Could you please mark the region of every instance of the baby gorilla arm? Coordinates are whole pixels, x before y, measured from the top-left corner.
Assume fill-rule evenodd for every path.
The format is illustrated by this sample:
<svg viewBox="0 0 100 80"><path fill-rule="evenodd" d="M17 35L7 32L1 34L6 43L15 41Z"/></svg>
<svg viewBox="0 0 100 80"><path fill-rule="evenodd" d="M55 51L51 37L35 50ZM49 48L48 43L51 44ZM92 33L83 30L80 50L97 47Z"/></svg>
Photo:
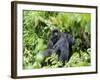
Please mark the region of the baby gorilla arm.
<svg viewBox="0 0 100 80"><path fill-rule="evenodd" d="M53 51L52 49L46 49L43 53L44 58L45 57L47 57L51 56L51 55Z"/></svg>

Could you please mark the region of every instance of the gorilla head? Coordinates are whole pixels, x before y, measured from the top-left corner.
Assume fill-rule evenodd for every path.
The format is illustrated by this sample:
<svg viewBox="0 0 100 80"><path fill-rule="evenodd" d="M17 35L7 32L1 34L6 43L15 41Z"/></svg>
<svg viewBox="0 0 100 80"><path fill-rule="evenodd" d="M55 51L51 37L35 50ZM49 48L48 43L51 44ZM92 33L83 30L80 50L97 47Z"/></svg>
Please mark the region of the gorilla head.
<svg viewBox="0 0 100 80"><path fill-rule="evenodd" d="M53 29L51 32L53 36L57 36L59 32L57 29Z"/></svg>
<svg viewBox="0 0 100 80"><path fill-rule="evenodd" d="M68 40L70 45L73 45L75 43L75 39L71 34L67 33L66 32L66 37Z"/></svg>

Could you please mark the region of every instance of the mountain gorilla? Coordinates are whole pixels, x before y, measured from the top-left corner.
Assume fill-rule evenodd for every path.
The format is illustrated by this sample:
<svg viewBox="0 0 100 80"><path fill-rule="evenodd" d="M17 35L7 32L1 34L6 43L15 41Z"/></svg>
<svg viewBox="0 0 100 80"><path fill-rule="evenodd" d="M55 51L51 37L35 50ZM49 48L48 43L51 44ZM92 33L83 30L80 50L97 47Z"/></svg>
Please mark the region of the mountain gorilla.
<svg viewBox="0 0 100 80"><path fill-rule="evenodd" d="M59 61L63 62L64 63L66 62L64 61L68 62L70 56L69 56L71 51L70 51L72 47L72 46L74 43L74 39L70 34L66 33L62 33L64 32L60 33L60 38L59 39L53 47L53 48L58 55L59 57Z"/></svg>
<svg viewBox="0 0 100 80"><path fill-rule="evenodd" d="M53 29L51 33L51 37L48 42L47 44L47 48L44 52L44 54L43 52L44 57L48 57L49 56L54 52L55 52L53 48L53 47L55 44L59 39L60 38L59 35L60 31L59 33L57 29Z"/></svg>
<svg viewBox="0 0 100 80"><path fill-rule="evenodd" d="M55 29L53 30L52 31L52 35L48 43L48 48L44 51L43 55L45 56L43 57L47 57L54 53L56 53L58 56L59 61L61 61L64 65L65 62L69 62L68 61L70 57L70 55L69 57L72 47L72 46L75 42L75 40L72 35L71 35L68 33L61 32L56 29Z"/></svg>

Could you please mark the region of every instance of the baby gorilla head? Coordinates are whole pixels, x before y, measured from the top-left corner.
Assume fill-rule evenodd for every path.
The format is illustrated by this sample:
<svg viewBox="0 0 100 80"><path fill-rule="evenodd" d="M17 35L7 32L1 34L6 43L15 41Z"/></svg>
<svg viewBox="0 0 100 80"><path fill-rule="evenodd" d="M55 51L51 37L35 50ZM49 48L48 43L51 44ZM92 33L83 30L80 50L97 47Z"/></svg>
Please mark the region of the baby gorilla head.
<svg viewBox="0 0 100 80"><path fill-rule="evenodd" d="M53 36L57 36L59 32L57 29L53 29L51 32Z"/></svg>

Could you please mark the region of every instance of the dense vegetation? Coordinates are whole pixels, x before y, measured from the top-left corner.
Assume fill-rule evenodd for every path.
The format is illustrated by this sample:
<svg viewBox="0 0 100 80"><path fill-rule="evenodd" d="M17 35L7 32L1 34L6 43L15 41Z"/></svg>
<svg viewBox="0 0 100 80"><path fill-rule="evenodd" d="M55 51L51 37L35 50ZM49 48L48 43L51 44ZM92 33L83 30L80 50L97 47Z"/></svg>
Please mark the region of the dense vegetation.
<svg viewBox="0 0 100 80"><path fill-rule="evenodd" d="M68 32L74 36L75 38L75 43L72 48L72 51L73 53L69 61L62 67L73 67L86 66L90 66L91 64L90 53L91 51L90 46L91 40L90 41L91 34L90 36L91 20L91 15L88 13L75 13L59 12L41 11L30 11L24 10L23 13L23 68L26 69L43 68L56 68L61 65L62 65L62 63L58 61L58 56L56 55L55 54L49 57L48 57L44 60L46 64L46 66L42 66L41 63L43 61L43 57L42 55L43 51L47 48L47 43L51 33L51 29L55 27L61 31L62 32Z"/></svg>

